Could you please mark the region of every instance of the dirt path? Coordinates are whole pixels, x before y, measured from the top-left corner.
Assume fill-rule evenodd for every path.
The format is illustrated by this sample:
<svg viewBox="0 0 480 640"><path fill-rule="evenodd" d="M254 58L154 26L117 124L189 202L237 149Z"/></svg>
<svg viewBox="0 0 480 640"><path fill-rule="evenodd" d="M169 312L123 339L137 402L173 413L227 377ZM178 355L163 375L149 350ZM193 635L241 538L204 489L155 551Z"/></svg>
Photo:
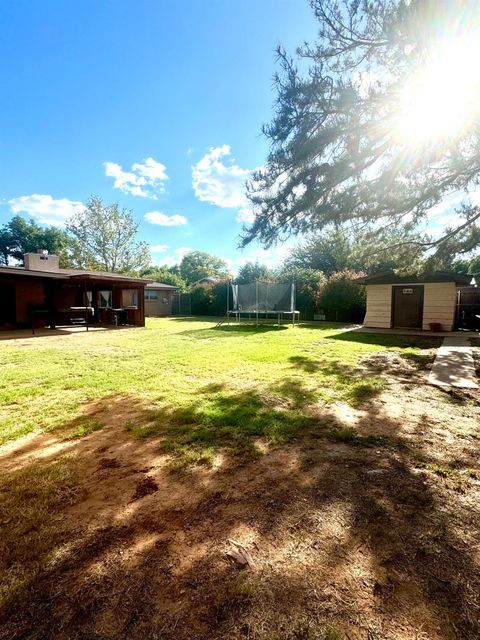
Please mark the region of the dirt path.
<svg viewBox="0 0 480 640"><path fill-rule="evenodd" d="M0 467L4 481L0 498L16 490L23 504L18 521L3 522L12 557L18 560L11 598L7 598L0 617L0 638L65 639L221 639L296 640L300 639L473 640L480 637L479 504L480 492L478 405L468 396L452 397L413 382L405 404L406 386L393 384L378 398L360 409L318 407L318 426L287 446L264 446L264 455L248 460L237 460L226 451L217 453L212 468L195 465L180 473L172 472L155 439L137 440L122 425L134 409L128 399L117 403L103 419L107 427L81 439L61 441L48 434L35 434L0 449ZM58 500L48 508L56 533L42 532L45 522L34 522L35 531L25 528L36 498L35 486L61 459L70 471L57 487ZM237 542L250 552L254 567L240 570L225 554ZM324 427L337 420L336 432ZM356 439L348 428L355 426Z"/></svg>

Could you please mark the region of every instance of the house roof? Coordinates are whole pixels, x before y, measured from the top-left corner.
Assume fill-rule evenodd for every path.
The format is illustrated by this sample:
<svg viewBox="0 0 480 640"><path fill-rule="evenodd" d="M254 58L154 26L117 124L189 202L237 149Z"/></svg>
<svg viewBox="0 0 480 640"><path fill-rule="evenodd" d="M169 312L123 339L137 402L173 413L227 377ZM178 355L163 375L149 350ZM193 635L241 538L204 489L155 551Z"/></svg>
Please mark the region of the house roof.
<svg viewBox="0 0 480 640"><path fill-rule="evenodd" d="M165 289L176 290L178 287L162 283L154 282L149 282L146 286L146 288L151 289Z"/></svg>
<svg viewBox="0 0 480 640"><path fill-rule="evenodd" d="M212 284L216 284L222 282L222 279L220 278L215 277L211 276L206 276L192 283L192 286L195 286L204 283Z"/></svg>
<svg viewBox="0 0 480 640"><path fill-rule="evenodd" d="M15 275L31 277L43 278L47 278L67 280L71 277L58 271L54 272L43 271L33 270L28 270L23 267L12 267L6 266L4 267L0 267L0 275L4 274L7 275Z"/></svg>
<svg viewBox="0 0 480 640"><path fill-rule="evenodd" d="M472 276L467 274L442 271L438 271L425 274L421 274L399 275L392 271L389 271L359 278L353 281L356 283L368 285L379 284L407 284L441 282L453 282L457 285L464 286L469 284Z"/></svg>
<svg viewBox="0 0 480 640"><path fill-rule="evenodd" d="M91 280L120 281L124 283L133 283L139 285L146 285L150 280L136 278L122 274L89 270L61 269L57 271L44 271L29 269L22 267L12 267L6 266L0 268L0 274L12 275L16 275L25 277L44 278L60 280L71 280L75 281L84 280Z"/></svg>

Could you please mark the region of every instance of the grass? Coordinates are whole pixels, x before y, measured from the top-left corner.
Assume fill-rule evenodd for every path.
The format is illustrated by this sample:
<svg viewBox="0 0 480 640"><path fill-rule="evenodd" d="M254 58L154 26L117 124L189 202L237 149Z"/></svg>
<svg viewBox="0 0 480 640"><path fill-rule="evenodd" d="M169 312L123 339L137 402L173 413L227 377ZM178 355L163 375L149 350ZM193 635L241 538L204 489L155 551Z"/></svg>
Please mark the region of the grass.
<svg viewBox="0 0 480 640"><path fill-rule="evenodd" d="M126 426L139 438L162 434L167 423L178 429L183 445L196 443L205 446L239 439L239 435L266 437L275 442L285 441L311 422L306 408L319 402L342 401L356 407L380 391L383 385L381 376L364 376L357 366L364 356L394 350L412 357L430 345L422 342L419 349L397 336L342 333L337 325L308 325L282 329L246 326L215 329L215 321L204 319L148 319L146 328L26 339L22 342L4 341L0 355L2 378L0 385L0 444L35 430L56 431L64 438L80 438L102 427L98 413L109 408L120 398L131 398L131 404L142 408L143 420Z"/></svg>
<svg viewBox="0 0 480 640"><path fill-rule="evenodd" d="M38 572L46 567L53 567L61 555L61 545L66 542L66 533L69 529L60 513L65 506L74 502L77 497L77 488L78 480L69 459L65 458L47 465L36 465L17 471L0 480L0 526L8 526L8 535L0 535L0 573L2 577L0 584L0 608L12 600L34 580ZM33 566L25 561L33 556L37 559Z"/></svg>
<svg viewBox="0 0 480 640"><path fill-rule="evenodd" d="M354 427L342 427L344 428L330 429L328 430L327 435L328 439L335 442L341 442L363 447L383 447L392 446L393 444L388 438L375 435L369 435L361 436Z"/></svg>
<svg viewBox="0 0 480 640"><path fill-rule="evenodd" d="M90 434L103 428L103 423L97 420L84 417L80 417L74 426L69 430L62 434L62 439L75 439L84 437Z"/></svg>
<svg viewBox="0 0 480 640"><path fill-rule="evenodd" d="M305 408L319 402L342 401L357 407L381 390L384 382L380 376L365 377L357 368L360 360L370 354L398 350L409 357L422 353L399 336L341 333L338 325L308 325L280 330L263 326L259 332L252 326L216 328L210 319L149 319L145 328L26 339L20 343L9 341L3 342L0 358L3 376L0 385L0 444L35 430L59 431L62 438L80 438L104 426L90 408L97 402L96 411L107 410L116 399L130 397L133 405L142 406L142 420L126 426L139 438L157 435L169 425L178 429L182 445L195 444L209 447L214 443L238 443L239 433L250 437L265 437L274 442L283 442L312 421Z"/></svg>

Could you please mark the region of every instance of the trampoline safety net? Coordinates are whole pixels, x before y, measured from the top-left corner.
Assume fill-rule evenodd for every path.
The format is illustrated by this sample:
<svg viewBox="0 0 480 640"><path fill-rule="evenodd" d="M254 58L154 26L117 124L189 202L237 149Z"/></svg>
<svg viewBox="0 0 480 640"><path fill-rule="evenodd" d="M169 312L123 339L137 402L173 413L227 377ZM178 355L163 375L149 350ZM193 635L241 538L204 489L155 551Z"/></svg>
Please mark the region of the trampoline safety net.
<svg viewBox="0 0 480 640"><path fill-rule="evenodd" d="M282 284L258 282L244 284L232 284L233 311L242 312L264 313L275 312L294 313L295 309L295 295L294 284Z"/></svg>

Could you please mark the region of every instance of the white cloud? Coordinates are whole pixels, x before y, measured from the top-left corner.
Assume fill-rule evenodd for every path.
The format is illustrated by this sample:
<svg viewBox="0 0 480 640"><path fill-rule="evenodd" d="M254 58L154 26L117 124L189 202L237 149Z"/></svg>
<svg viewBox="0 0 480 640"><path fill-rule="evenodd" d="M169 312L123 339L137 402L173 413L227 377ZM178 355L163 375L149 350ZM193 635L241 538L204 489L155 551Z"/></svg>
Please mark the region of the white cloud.
<svg viewBox="0 0 480 640"><path fill-rule="evenodd" d="M179 247L174 251L173 255L166 256L161 258L156 262L161 266L165 265L171 267L179 264L186 253L192 251L192 248L188 247Z"/></svg>
<svg viewBox="0 0 480 640"><path fill-rule="evenodd" d="M242 222L252 222L254 216L249 202L246 196L245 182L252 176L253 169L243 169L237 165L231 155L231 147L225 144L219 147L211 148L192 168L192 185L196 196L200 201L210 203L222 208L228 208L237 209L237 221Z"/></svg>
<svg viewBox="0 0 480 640"><path fill-rule="evenodd" d="M130 195L157 199L156 193L163 193L165 190L164 186L165 182L168 178L165 165L154 160L150 156L141 163L134 163L131 168L131 171L124 171L120 164L112 162L107 162L103 163L105 168L105 175L114 178L114 188L119 189L123 192Z"/></svg>
<svg viewBox="0 0 480 640"><path fill-rule="evenodd" d="M292 248L292 243L285 243L269 249L263 249L259 248L253 249L235 258L229 258L223 257L232 272L237 273L242 266L248 262L258 262L265 265L270 268L280 267L288 256Z"/></svg>
<svg viewBox="0 0 480 640"><path fill-rule="evenodd" d="M480 203L480 190L468 192L455 192L448 195L437 204L430 208L426 215L426 222L420 228L434 237L440 237L447 227L454 227L464 220L459 213L454 210L463 202L478 206Z"/></svg>
<svg viewBox="0 0 480 640"><path fill-rule="evenodd" d="M77 201L72 201L66 198L60 199L54 199L51 195L33 194L10 199L8 202L13 213L25 213L43 224L56 225L63 225L67 219L73 215L81 213L85 209L85 205L81 202Z"/></svg>
<svg viewBox="0 0 480 640"><path fill-rule="evenodd" d="M149 248L151 252L156 253L162 253L166 252L169 248L169 245L164 244L161 244L157 245L150 245Z"/></svg>
<svg viewBox="0 0 480 640"><path fill-rule="evenodd" d="M145 214L144 219L150 223L165 227L185 225L188 224L187 218L183 216L178 214L174 214L169 216L162 212L158 211L153 211Z"/></svg>
<svg viewBox="0 0 480 640"><path fill-rule="evenodd" d="M238 222L245 223L251 223L254 221L255 217L253 210L249 207L242 207L242 208L238 210L237 216L236 219Z"/></svg>

